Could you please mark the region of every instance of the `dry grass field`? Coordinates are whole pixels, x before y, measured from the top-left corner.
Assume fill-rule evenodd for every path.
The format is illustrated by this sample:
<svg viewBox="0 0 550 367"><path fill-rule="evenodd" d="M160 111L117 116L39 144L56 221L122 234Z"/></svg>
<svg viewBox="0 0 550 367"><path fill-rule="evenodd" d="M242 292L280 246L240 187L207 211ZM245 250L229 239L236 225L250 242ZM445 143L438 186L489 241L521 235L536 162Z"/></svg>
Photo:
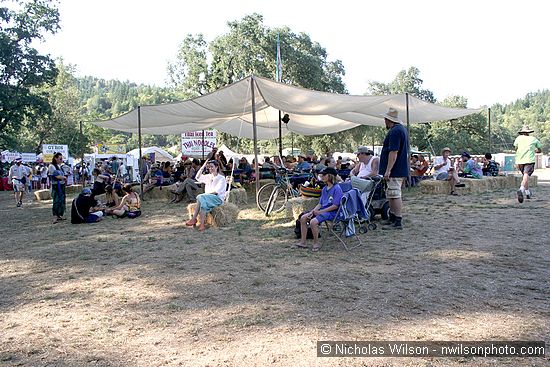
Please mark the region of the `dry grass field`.
<svg viewBox="0 0 550 367"><path fill-rule="evenodd" d="M0 366L433 366L549 366L550 358L317 358L316 340L543 340L550 344L550 248L549 230L550 188L543 183L535 192L535 198L520 205L511 190L464 197L427 197L414 190L405 192L405 230L399 233L376 230L363 235L365 246L346 254L332 238L323 237L324 247L319 253L289 248L295 240L290 221L283 219L266 219L251 205L241 211L238 222L226 228L208 230L203 233L184 227L185 205L145 202L144 215L135 220L106 218L103 222L90 225L50 224L50 202L26 204L23 209L16 209L10 193L0 191Z"/></svg>

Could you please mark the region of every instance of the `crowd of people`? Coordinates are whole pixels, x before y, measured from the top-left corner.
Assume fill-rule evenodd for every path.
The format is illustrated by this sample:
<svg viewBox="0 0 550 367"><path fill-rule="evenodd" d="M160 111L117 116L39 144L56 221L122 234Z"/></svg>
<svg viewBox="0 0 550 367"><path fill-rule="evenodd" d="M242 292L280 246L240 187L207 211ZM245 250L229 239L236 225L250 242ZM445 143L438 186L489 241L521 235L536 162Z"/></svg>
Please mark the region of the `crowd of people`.
<svg viewBox="0 0 550 367"><path fill-rule="evenodd" d="M464 150L459 156L451 157L451 149L447 147L431 162L422 154L409 154L407 131L399 119L397 110L391 108L383 115L387 132L379 158L368 147L360 146L355 153L356 159L333 158L331 153L319 158L313 154L281 157L263 157L263 163L257 165L261 176L256 178L256 161L249 162L245 157L235 160L226 158L223 152L214 149L205 161L183 157L181 161L174 165L170 162L148 162L143 157L141 177L144 183L144 193L158 187L170 186L174 196L172 202L180 202L187 196L186 202L197 202L196 209L185 225L194 227L200 218L199 230L205 230L205 217L213 208L222 205L227 194L228 185L237 185L268 177L275 177L277 170L282 169L296 173L309 173L317 177L322 187L319 204L312 210L303 214L300 219L302 239L295 247L306 247L305 231L310 228L313 235L313 251L319 251L318 236L320 223L334 219L344 192L339 185L347 181L353 188L361 189L367 181L377 178L385 183L385 195L389 202L388 220L384 224L383 230L403 230L401 190L404 185L414 185L415 181L428 178L448 182L450 195L456 195L455 187L464 187L463 178L481 179L485 176L495 176L499 174L499 166L488 152L482 157L474 157ZM83 163L72 170L65 164L61 153L55 153L49 166L39 162L34 169L23 164L21 158L16 159L9 171L9 182L13 187L17 207L21 207L24 195L29 189L33 174L40 177L40 186L51 188L53 224L64 220L67 184L70 176L75 175L84 185L84 189L71 203L71 223L91 223L100 221L105 216L136 218L141 215L141 199L129 183L124 183L124 166L122 160L115 157L98 162L93 168ZM528 186L528 178L533 173L535 164L535 153L541 150L541 142L529 135L534 131L524 126L514 144L517 150L516 162L523 177L517 196L520 203L532 196Z"/></svg>

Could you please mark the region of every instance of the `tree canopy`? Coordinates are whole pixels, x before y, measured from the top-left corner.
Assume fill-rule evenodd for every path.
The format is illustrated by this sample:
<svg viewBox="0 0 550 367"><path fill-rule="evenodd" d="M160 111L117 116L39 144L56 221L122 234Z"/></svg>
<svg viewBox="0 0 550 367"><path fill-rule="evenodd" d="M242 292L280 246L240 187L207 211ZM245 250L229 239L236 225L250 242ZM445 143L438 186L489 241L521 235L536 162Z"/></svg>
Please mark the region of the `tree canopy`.
<svg viewBox="0 0 550 367"><path fill-rule="evenodd" d="M0 15L0 145L7 146L14 145L25 119L31 119L51 114L51 107L45 94L34 91L33 88L54 83L57 73L54 61L47 55L40 55L33 46L33 42L41 41L46 34L54 34L59 28L59 13L56 7L46 0L9 1L1 0Z"/></svg>

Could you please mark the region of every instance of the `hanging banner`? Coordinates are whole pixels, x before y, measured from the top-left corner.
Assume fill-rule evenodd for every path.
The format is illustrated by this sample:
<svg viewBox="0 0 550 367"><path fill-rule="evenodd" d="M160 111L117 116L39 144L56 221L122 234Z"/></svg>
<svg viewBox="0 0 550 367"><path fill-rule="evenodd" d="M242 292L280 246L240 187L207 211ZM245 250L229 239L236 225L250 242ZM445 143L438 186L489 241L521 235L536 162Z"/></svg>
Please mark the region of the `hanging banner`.
<svg viewBox="0 0 550 367"><path fill-rule="evenodd" d="M125 154L126 152L126 145L124 144L98 144L97 147L97 153L100 154Z"/></svg>
<svg viewBox="0 0 550 367"><path fill-rule="evenodd" d="M21 155L21 154L17 152L11 152L7 150L1 152L1 162L6 162L10 163L14 161L16 159L22 156Z"/></svg>
<svg viewBox="0 0 550 367"><path fill-rule="evenodd" d="M203 149L202 145L203 143L202 135L202 131L196 131L190 132L182 133L181 137L182 143L182 155L190 157L202 157ZM205 130L204 145L204 152L205 156L212 151L212 150L216 145L217 130Z"/></svg>
<svg viewBox="0 0 550 367"><path fill-rule="evenodd" d="M33 163L37 161L37 155L33 153L21 153L22 161L25 162L31 162Z"/></svg>
<svg viewBox="0 0 550 367"><path fill-rule="evenodd" d="M65 162L68 158L68 145L43 144L42 152L43 154L43 158L44 162L51 162L52 158L53 158L54 154L59 152L63 154L63 159Z"/></svg>

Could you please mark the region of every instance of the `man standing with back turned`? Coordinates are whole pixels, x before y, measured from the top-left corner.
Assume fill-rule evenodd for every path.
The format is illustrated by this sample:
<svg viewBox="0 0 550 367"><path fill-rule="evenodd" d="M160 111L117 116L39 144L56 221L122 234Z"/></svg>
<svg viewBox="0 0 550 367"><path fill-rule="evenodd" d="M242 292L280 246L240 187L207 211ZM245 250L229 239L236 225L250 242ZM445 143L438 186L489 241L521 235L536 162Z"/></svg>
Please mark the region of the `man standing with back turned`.
<svg viewBox="0 0 550 367"><path fill-rule="evenodd" d="M402 230L402 209L401 188L404 178L408 177L409 173L409 167L408 136L407 131L398 118L398 111L390 107L387 113L381 115L385 120L386 129L389 130L385 138L381 152L379 172L383 175L387 185L386 196L389 200L390 206L389 220L382 229L387 230Z"/></svg>
<svg viewBox="0 0 550 367"><path fill-rule="evenodd" d="M524 194L528 200L532 197L528 186L529 180L529 176L531 176L534 171L535 165L535 153L540 153L542 148L540 141L534 137L528 135L535 131L528 127L530 126L524 125L518 133L519 135L514 142L514 146L517 150L515 160L518 167L523 176L520 188L517 192L517 198L519 203L524 202Z"/></svg>

